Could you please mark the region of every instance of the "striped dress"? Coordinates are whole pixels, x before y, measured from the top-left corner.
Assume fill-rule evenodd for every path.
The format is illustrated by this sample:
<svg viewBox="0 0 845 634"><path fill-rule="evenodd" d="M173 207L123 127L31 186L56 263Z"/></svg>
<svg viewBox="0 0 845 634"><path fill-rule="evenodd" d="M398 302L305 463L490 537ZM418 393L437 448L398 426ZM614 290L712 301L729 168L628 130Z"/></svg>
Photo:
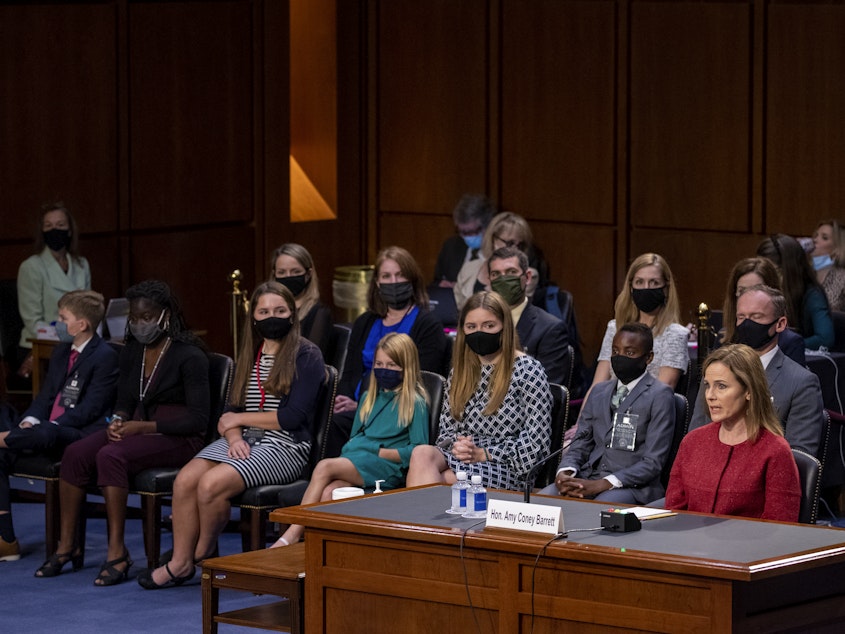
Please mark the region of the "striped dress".
<svg viewBox="0 0 845 634"><path fill-rule="evenodd" d="M225 437L214 441L200 452L196 457L232 466L243 479L247 488L268 484L282 484L294 481L299 477L308 460L311 444L310 438L299 440L288 430L281 428L277 430L265 430L263 438L250 448L250 456L246 459L236 459L228 456L229 445ZM311 343L303 339L296 360L297 369L294 381L288 394L281 397L265 392L264 411L279 410L279 418L284 419L286 408L296 408L297 413L313 414L315 407L316 394L324 373L324 366L319 350ZM246 393L244 412L258 412L261 400L260 387L253 372ZM261 353L259 363L260 381L265 381L274 363L274 356Z"/></svg>

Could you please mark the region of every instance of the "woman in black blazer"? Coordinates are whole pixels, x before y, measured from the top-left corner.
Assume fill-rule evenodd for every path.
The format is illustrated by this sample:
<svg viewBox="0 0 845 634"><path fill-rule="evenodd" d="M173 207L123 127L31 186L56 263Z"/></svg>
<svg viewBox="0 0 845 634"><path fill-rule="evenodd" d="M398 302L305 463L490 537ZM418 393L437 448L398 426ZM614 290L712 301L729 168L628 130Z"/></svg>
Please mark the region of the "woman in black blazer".
<svg viewBox="0 0 845 634"><path fill-rule="evenodd" d="M97 484L105 497L108 525L108 554L94 583L101 586L116 584L126 579L132 563L124 542L126 504L131 477L142 470L153 467L181 467L202 447L208 423L210 400L207 354L202 343L186 329L178 303L165 282L150 280L131 287L126 294L130 307L126 346L121 353L116 406L107 428L70 445L65 451L60 472L61 533L57 551L35 574L40 577L57 576L68 561L76 571L83 566L83 550L76 540L76 527L87 487Z"/></svg>

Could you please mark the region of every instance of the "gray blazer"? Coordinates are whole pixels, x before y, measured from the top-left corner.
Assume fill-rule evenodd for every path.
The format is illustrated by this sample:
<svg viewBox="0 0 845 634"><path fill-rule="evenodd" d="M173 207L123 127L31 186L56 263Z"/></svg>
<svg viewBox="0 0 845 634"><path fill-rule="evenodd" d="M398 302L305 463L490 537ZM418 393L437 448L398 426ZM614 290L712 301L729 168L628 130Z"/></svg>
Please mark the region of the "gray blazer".
<svg viewBox="0 0 845 634"><path fill-rule="evenodd" d="M785 437L790 446L804 451L818 458L823 427L823 412L824 406L819 381L817 376L785 355L779 348L766 369L766 374L776 411L783 427ZM700 386L689 428L690 431L706 424L710 421L702 382Z"/></svg>
<svg viewBox="0 0 845 634"><path fill-rule="evenodd" d="M635 451L620 450L609 447L613 425L610 403L616 388L616 378L595 385L579 418L577 434L558 468L575 468L577 477L585 479L599 479L612 474L627 488L631 489L637 503L646 504L664 496L666 492L660 481L661 472L671 447L674 432L675 416L673 389L647 373L620 405L619 411L638 415Z"/></svg>

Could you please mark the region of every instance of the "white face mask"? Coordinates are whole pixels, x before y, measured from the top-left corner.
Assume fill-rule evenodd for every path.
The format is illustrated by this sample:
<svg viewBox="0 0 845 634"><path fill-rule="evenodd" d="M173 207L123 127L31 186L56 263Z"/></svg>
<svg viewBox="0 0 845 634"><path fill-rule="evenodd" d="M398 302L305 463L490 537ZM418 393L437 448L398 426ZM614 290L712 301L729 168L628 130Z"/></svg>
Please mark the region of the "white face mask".
<svg viewBox="0 0 845 634"><path fill-rule="evenodd" d="M813 256L813 264L814 270L818 271L833 265L833 261L830 255L823 255L819 256Z"/></svg>

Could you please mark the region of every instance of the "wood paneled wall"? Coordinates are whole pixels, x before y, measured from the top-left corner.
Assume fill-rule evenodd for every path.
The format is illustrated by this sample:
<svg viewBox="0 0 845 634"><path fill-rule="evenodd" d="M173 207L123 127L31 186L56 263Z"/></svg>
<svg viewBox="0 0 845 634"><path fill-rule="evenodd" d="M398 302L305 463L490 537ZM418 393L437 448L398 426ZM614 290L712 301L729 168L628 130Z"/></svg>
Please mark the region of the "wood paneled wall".
<svg viewBox="0 0 845 634"><path fill-rule="evenodd" d="M573 292L588 356L594 355L629 260L647 249L666 255L678 280L685 320L698 301L721 305L727 271L770 231L808 235L818 219L840 215L845 201L845 3L828 1L494 0L337 0L334 5L337 34L337 84L325 92L337 101L337 147L318 150L337 165L337 220L293 225L289 219L288 157L291 137L288 3L282 0L204 0L172 2L104 1L0 5L0 250L0 277L13 277L31 242L32 220L41 201L65 198L80 220L83 252L91 261L95 287L111 297L149 275L163 277L182 295L190 323L207 330L212 347L228 351L226 275L237 266L245 272L248 289L268 273L268 253L282 241L298 241L311 248L319 267L324 297L329 297L334 266L371 261L378 248L394 243L410 248L430 276L441 241L452 232L450 210L464 192L487 193L503 207L528 217L556 281ZM319 20L320 11L306 11L305 20Z"/></svg>

